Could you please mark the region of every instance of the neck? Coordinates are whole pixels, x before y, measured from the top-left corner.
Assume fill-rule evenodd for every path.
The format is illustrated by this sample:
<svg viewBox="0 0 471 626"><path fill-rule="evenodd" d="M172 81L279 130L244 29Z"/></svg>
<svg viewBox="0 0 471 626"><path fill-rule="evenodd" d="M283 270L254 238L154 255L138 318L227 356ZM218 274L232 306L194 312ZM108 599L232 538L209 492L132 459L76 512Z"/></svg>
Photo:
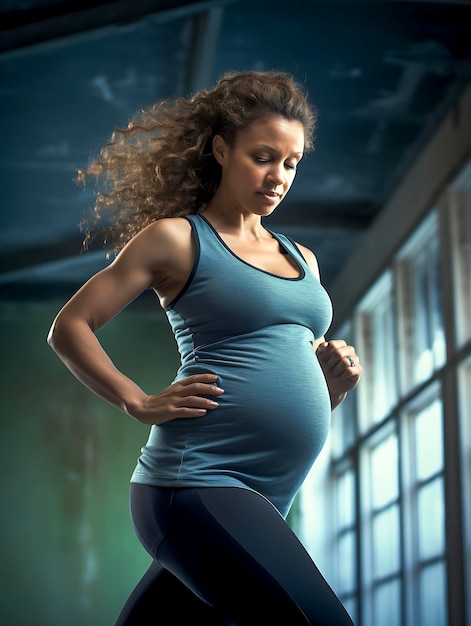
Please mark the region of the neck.
<svg viewBox="0 0 471 626"><path fill-rule="evenodd" d="M235 212L224 209L219 209L208 206L201 214L211 223L214 228L220 232L224 232L245 237L249 236L259 238L261 234L266 232L261 222L261 216L242 212Z"/></svg>

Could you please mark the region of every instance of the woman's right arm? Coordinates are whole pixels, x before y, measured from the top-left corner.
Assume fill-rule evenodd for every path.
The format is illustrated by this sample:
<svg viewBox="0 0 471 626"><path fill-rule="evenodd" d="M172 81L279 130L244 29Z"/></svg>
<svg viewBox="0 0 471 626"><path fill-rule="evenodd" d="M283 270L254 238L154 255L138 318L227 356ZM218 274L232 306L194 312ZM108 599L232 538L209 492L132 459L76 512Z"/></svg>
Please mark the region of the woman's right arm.
<svg viewBox="0 0 471 626"><path fill-rule="evenodd" d="M76 378L96 394L127 414L143 423L156 424L179 418L201 417L208 410L216 407L217 403L200 395L219 395L223 392L214 385L218 377L209 374L195 375L173 384L157 395L148 395L132 380L116 368L111 359L101 345L95 333L145 290L151 287L164 294L175 289L185 276L185 256L191 258L191 234L187 228L182 228L182 222L172 218L171 223L151 225L134 238L109 266L92 277L64 306L56 317L48 334L48 343Z"/></svg>

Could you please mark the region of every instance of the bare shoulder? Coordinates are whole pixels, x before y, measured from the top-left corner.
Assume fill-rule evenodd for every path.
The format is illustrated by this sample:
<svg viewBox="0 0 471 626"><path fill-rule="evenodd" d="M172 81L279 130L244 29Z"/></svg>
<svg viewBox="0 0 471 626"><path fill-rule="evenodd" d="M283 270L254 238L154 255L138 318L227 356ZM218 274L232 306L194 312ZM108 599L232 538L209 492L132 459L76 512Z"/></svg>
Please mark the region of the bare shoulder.
<svg viewBox="0 0 471 626"><path fill-rule="evenodd" d="M316 256L310 249L303 245L296 243L296 244L302 253L315 276L320 280L320 275L319 268Z"/></svg>
<svg viewBox="0 0 471 626"><path fill-rule="evenodd" d="M152 243L159 243L163 245L168 244L174 245L180 243L184 245L191 239L191 226L188 220L181 217L173 218L162 218L152 223L141 231L138 236L141 240L145 239Z"/></svg>
<svg viewBox="0 0 471 626"><path fill-rule="evenodd" d="M143 263L152 265L156 264L159 265L168 262L182 254L192 251L192 241L191 226L187 219L175 217L177 218L164 218L157 220L146 227L131 239L129 243L123 248L118 257L124 259L128 262L133 258Z"/></svg>
<svg viewBox="0 0 471 626"><path fill-rule="evenodd" d="M184 218L175 217L173 218L162 218L152 223L141 231L128 245L131 249L129 253L141 268L145 268L150 278L150 284L156 291L160 298L163 305L167 304L180 290L190 275L194 262L195 248L190 221ZM126 253L126 247L122 252Z"/></svg>
<svg viewBox="0 0 471 626"><path fill-rule="evenodd" d="M131 271L146 273L150 278L151 284L157 284L170 275L185 273L192 263L194 246L191 231L191 226L186 218L162 218L150 224L133 237L119 253L113 264L116 270L127 273Z"/></svg>

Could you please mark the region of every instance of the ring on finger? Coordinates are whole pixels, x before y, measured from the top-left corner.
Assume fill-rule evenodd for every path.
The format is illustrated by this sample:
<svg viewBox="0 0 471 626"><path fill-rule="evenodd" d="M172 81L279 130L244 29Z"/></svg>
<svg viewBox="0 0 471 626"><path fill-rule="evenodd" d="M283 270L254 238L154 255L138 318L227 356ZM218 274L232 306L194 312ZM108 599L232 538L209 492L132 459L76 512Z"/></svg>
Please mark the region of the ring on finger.
<svg viewBox="0 0 471 626"><path fill-rule="evenodd" d="M349 360L349 365L350 367L354 367L355 365L355 361L351 356L347 356L348 362Z"/></svg>

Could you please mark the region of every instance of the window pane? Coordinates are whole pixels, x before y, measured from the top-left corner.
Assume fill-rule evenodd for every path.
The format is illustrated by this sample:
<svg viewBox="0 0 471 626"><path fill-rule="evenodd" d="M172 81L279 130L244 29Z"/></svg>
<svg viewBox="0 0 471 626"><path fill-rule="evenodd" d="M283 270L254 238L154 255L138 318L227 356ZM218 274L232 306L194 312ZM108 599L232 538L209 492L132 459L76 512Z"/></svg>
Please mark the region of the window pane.
<svg viewBox="0 0 471 626"><path fill-rule="evenodd" d="M456 336L459 346L471 337L471 162L460 175L455 185L451 196L452 210L452 236L454 291L454 297L456 308Z"/></svg>
<svg viewBox="0 0 471 626"><path fill-rule="evenodd" d="M401 593L399 581L394 580L380 586L375 590L374 597L374 618L373 622L375 626L402 626L401 613Z"/></svg>
<svg viewBox="0 0 471 626"><path fill-rule="evenodd" d="M461 443L461 469L463 504L463 522L465 547L466 587L466 596L468 611L468 625L471 626L471 355L459 366L459 401L460 421Z"/></svg>
<svg viewBox="0 0 471 626"><path fill-rule="evenodd" d="M442 366L446 360L446 346L442 304L443 300L442 287L442 278L440 252L439 240L437 236L431 241L429 253L430 253L430 303L431 335L431 345L435 369Z"/></svg>
<svg viewBox="0 0 471 626"><path fill-rule="evenodd" d="M442 408L441 401L436 399L424 409L417 413L415 421L416 464L417 480L423 480L443 469L443 441Z"/></svg>
<svg viewBox="0 0 471 626"><path fill-rule="evenodd" d="M426 568L421 571L419 588L420 600L420 626L447 626L446 607L446 589L445 568L443 563L438 563Z"/></svg>
<svg viewBox="0 0 471 626"><path fill-rule="evenodd" d="M445 360L445 343L441 299L441 276L438 239L435 237L419 252L412 263L414 274L414 281L413 285L415 302L414 319L414 333L415 337L414 348L415 361L414 366L414 379L418 382L425 380L432 374L435 368L441 366Z"/></svg>
<svg viewBox="0 0 471 626"><path fill-rule="evenodd" d="M354 474L352 470L347 470L338 478L337 485L337 510L338 528L341 529L352 525L355 521Z"/></svg>
<svg viewBox="0 0 471 626"><path fill-rule="evenodd" d="M362 382L358 390L358 395L360 402L361 430L365 430L373 423L377 423L387 415L397 399L396 370L395 309L393 287L392 272L387 272L379 279L366 295L359 306L357 317L357 347L362 359L364 370Z"/></svg>
<svg viewBox="0 0 471 626"><path fill-rule="evenodd" d="M385 292L372 313L373 319L373 330L374 340L373 344L375 368L374 375L373 414L376 421L386 415L393 404L395 400L395 376L391 374L394 372L394 328L393 311L394 311L391 288L391 285L389 290Z"/></svg>
<svg viewBox="0 0 471 626"><path fill-rule="evenodd" d="M398 494L398 460L397 439L394 433L384 440L372 450L370 471L371 477L371 495L373 508L378 508L397 498Z"/></svg>
<svg viewBox="0 0 471 626"><path fill-rule="evenodd" d="M339 561L338 574L338 589L339 593L347 593L355 590L355 570L356 556L355 535L352 531L344 535L339 539L338 548L338 557Z"/></svg>
<svg viewBox="0 0 471 626"><path fill-rule="evenodd" d="M373 549L374 577L381 577L398 571L400 564L399 523L399 516L398 507L395 505L378 514L373 518Z"/></svg>
<svg viewBox="0 0 471 626"><path fill-rule="evenodd" d="M355 391L348 394L343 402L335 411L332 418L332 430L333 454L334 458L338 458L354 443L355 433L356 405Z"/></svg>
<svg viewBox="0 0 471 626"><path fill-rule="evenodd" d="M443 316L441 263L440 258L440 243L437 226L437 214L434 210L411 237L398 256L397 273L401 306L400 317L402 356L404 364L402 381L406 390L412 386L429 378L435 370L445 364L446 352Z"/></svg>
<svg viewBox="0 0 471 626"><path fill-rule="evenodd" d="M420 489L418 495L418 535L419 559L425 559L443 554L445 549L445 531L444 504L443 483L441 477L428 484Z"/></svg>
<svg viewBox="0 0 471 626"><path fill-rule="evenodd" d="M420 381L427 379L433 372L433 356L429 337L430 333L429 322L429 287L428 264L427 249L422 249L411 264L414 277L413 288L414 306L414 330L415 340L413 345L414 363L414 381Z"/></svg>

